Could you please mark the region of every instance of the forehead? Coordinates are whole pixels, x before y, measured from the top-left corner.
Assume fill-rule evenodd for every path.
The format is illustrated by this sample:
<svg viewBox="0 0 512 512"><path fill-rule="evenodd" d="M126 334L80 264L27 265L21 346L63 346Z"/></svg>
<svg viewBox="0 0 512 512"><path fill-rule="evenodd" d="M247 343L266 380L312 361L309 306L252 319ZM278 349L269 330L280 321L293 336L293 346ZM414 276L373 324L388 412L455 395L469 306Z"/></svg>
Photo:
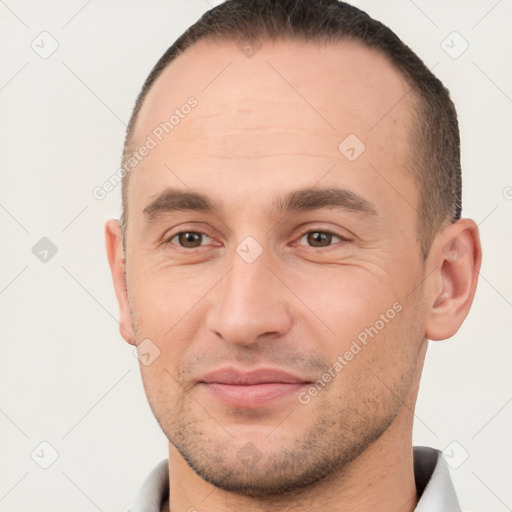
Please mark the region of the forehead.
<svg viewBox="0 0 512 512"><path fill-rule="evenodd" d="M333 131L360 127L361 132L370 130L382 122L384 126L394 119L404 119L410 109L410 98L406 98L408 87L401 75L381 53L353 41L343 41L327 44L285 40L260 42L261 46L253 57L247 57L234 42L222 42L206 39L194 44L167 66L150 90L139 113L136 131L146 133L158 122L167 117L175 107L192 95L202 99L201 110L204 114L237 111L241 113L253 106L283 107L273 116L277 122L287 105L286 115L293 120L309 109L310 118L314 112Z"/></svg>
<svg viewBox="0 0 512 512"><path fill-rule="evenodd" d="M255 54L249 57L234 43L205 40L193 45L167 67L151 88L140 111L134 131L132 147L136 149L150 137L155 140L156 146L134 171L129 179L138 182L137 194L149 197L167 184L200 188L224 189L243 194L251 184L253 192L274 182L276 190L290 188L294 181L303 186L310 186L334 165L338 172L336 176L356 183L355 187L363 188L379 175L405 189L413 203L415 192L408 182L412 101L405 81L384 56L357 43L348 41L320 45L295 41L264 42ZM192 96L197 106L180 110ZM187 179L185 184L175 180L178 175ZM173 114L175 118L171 127L168 122Z"/></svg>

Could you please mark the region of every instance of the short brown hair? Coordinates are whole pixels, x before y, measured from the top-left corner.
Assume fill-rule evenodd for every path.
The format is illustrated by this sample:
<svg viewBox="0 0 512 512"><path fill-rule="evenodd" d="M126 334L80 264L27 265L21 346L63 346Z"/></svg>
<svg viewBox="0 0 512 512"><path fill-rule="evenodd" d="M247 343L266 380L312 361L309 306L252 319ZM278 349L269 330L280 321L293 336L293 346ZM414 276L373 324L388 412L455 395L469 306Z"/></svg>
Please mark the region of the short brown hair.
<svg viewBox="0 0 512 512"><path fill-rule="evenodd" d="M137 117L149 89L165 68L179 55L196 42L207 38L236 43L241 40L297 40L314 43L350 40L359 42L364 46L379 52L387 58L401 74L413 93L417 119L413 131L415 165L412 170L419 192L419 206L417 214L418 235L424 259L428 255L432 241L440 228L448 222L455 222L461 216L461 176L459 131L456 111L448 91L413 51L406 45L386 26L355 7L337 0L229 0L205 13L195 24L188 28L160 58L148 76L139 94L128 125L123 154L123 164L128 153ZM123 179L122 191L123 201L121 222L124 245L127 221L127 200L128 174Z"/></svg>

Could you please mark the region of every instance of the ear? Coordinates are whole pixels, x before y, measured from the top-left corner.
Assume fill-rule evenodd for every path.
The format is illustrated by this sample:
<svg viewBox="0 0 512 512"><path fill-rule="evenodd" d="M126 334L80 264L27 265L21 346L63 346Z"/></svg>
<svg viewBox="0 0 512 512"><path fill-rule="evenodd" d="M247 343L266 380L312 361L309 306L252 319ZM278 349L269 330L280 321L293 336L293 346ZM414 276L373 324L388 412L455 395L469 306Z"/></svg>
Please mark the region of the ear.
<svg viewBox="0 0 512 512"><path fill-rule="evenodd" d="M112 275L115 291L119 306L120 314L120 319L119 326L122 337L129 343L135 345L135 339L133 331L126 284L125 263L120 224L118 220L112 219L105 224L105 234L107 255Z"/></svg>
<svg viewBox="0 0 512 512"><path fill-rule="evenodd" d="M446 227L435 239L427 259L426 270L428 277L426 312L426 329L425 336L432 340L442 340L453 336L461 326L469 311L475 294L482 257L478 228L475 222L470 219L461 219Z"/></svg>

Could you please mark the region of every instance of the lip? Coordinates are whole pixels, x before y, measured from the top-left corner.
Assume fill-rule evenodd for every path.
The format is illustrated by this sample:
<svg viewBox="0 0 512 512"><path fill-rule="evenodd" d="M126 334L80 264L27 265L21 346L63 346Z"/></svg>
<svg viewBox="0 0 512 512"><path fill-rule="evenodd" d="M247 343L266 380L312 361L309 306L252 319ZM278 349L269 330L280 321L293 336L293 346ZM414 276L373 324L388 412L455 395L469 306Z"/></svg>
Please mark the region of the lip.
<svg viewBox="0 0 512 512"><path fill-rule="evenodd" d="M266 368L261 368L250 371L242 371L231 367L229 368L224 368L213 371L200 378L198 382L207 383L223 384L232 385L254 385L272 383L280 383L291 384L304 383L309 382L302 378L278 369Z"/></svg>
<svg viewBox="0 0 512 512"><path fill-rule="evenodd" d="M208 394L228 405L241 408L258 408L267 406L299 390L311 382L302 378L280 370L268 368L262 368L250 371L240 371L233 368L224 368L212 372L199 379L198 384L206 390Z"/></svg>

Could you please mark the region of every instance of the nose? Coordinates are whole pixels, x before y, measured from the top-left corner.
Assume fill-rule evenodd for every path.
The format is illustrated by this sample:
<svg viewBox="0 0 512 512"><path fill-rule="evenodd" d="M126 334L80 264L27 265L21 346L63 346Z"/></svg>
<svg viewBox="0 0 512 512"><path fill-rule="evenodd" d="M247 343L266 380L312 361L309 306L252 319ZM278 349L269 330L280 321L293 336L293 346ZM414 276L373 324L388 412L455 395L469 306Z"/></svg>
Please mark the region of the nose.
<svg viewBox="0 0 512 512"><path fill-rule="evenodd" d="M234 345L247 346L271 336L278 338L286 333L291 328L292 318L290 311L291 293L278 277L275 268L271 269L263 255L253 262L248 263L234 253L231 269L218 285L212 298L212 305L207 318L207 328L225 341Z"/></svg>

